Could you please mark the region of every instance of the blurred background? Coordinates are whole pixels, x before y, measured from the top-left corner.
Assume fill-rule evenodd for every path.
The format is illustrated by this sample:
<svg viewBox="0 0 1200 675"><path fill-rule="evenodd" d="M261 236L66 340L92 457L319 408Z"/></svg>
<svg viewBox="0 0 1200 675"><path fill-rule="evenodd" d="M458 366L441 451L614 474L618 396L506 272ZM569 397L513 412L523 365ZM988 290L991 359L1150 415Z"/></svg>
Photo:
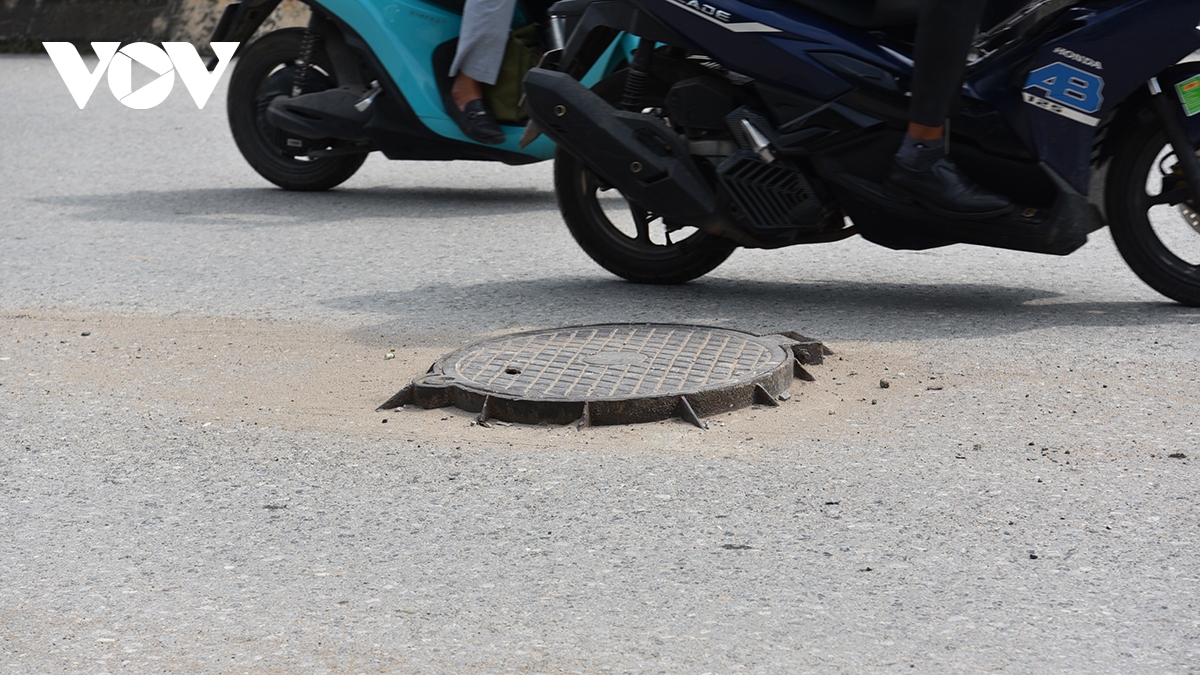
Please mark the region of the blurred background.
<svg viewBox="0 0 1200 675"><path fill-rule="evenodd" d="M204 50L225 6L231 0L0 0L0 52L41 52L43 41L71 41L82 51L90 51L90 41L119 41L125 43L137 41L180 41L189 42ZM297 0L284 0L259 31L266 32L282 27L306 24L308 15L308 7Z"/></svg>

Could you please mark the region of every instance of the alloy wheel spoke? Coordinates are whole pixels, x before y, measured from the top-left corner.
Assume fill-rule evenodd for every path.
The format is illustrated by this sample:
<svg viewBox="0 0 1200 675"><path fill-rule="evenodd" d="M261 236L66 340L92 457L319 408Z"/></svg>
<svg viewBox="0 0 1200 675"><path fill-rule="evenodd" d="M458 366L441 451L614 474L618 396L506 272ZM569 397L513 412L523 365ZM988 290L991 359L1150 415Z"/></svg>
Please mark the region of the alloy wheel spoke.
<svg viewBox="0 0 1200 675"><path fill-rule="evenodd" d="M648 245L654 245L650 238L650 222L656 217L647 211L631 204L630 208L637 232L636 240Z"/></svg>
<svg viewBox="0 0 1200 675"><path fill-rule="evenodd" d="M1190 188L1186 185L1181 187L1148 197L1145 203L1149 207L1166 204L1173 205L1177 205L1189 199L1190 195Z"/></svg>

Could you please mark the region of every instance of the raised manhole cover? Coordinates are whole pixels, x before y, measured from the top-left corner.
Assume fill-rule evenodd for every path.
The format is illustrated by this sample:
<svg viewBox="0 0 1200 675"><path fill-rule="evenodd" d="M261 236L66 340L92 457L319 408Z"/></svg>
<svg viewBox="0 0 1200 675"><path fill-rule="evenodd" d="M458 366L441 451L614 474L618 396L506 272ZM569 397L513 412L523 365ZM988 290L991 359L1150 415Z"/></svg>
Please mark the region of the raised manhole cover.
<svg viewBox="0 0 1200 675"><path fill-rule="evenodd" d="M761 336L720 328L664 324L605 324L544 330L505 336L474 344L442 357L429 370L379 408L388 410L412 403L428 409L452 405L480 413L480 422L492 419L524 423L554 423L609 424L647 422L679 416L700 426L702 417L759 403L777 406L776 397L790 386L795 376L812 379L803 368L803 363L819 363L826 350L819 343L794 333Z"/></svg>

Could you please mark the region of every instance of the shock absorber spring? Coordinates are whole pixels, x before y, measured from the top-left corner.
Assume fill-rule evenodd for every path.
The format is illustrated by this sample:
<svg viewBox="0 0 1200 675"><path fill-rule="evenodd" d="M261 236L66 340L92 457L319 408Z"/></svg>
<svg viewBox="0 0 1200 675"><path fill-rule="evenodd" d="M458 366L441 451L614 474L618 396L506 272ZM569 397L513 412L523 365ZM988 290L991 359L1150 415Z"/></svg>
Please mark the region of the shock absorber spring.
<svg viewBox="0 0 1200 675"><path fill-rule="evenodd" d="M296 72L293 79L291 96L296 97L304 93L317 46L321 38L319 29L321 18L315 11L311 16L302 37Z"/></svg>
<svg viewBox="0 0 1200 675"><path fill-rule="evenodd" d="M644 91L651 58L654 49L655 41L643 37L639 42L628 70L627 78L624 86L620 105L625 111L640 112L641 108L641 102Z"/></svg>

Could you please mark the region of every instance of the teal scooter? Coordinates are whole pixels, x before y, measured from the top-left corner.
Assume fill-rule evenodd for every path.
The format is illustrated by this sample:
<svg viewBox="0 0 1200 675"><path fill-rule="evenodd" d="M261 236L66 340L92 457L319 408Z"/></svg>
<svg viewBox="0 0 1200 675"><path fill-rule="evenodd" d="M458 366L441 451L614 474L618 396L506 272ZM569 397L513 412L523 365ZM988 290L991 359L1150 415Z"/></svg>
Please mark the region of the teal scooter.
<svg viewBox="0 0 1200 675"><path fill-rule="evenodd" d="M421 160L485 160L517 165L551 159L555 145L544 136L520 148L524 124L513 116L501 123L507 139L500 145L484 145L467 138L445 110L443 101L460 26L463 0L306 0L313 12L307 27L272 31L246 44L281 0L244 0L227 5L211 40L242 43L230 81L227 102L228 117L237 146L250 165L266 179L287 190L327 190L345 181L356 172L370 152L378 150L390 159ZM562 46L561 24L545 14L546 3L538 5L538 0L520 0L513 25L534 25L521 33L532 36L530 52L556 53ZM621 36L589 74L587 79L594 82L627 64L637 40Z"/></svg>

